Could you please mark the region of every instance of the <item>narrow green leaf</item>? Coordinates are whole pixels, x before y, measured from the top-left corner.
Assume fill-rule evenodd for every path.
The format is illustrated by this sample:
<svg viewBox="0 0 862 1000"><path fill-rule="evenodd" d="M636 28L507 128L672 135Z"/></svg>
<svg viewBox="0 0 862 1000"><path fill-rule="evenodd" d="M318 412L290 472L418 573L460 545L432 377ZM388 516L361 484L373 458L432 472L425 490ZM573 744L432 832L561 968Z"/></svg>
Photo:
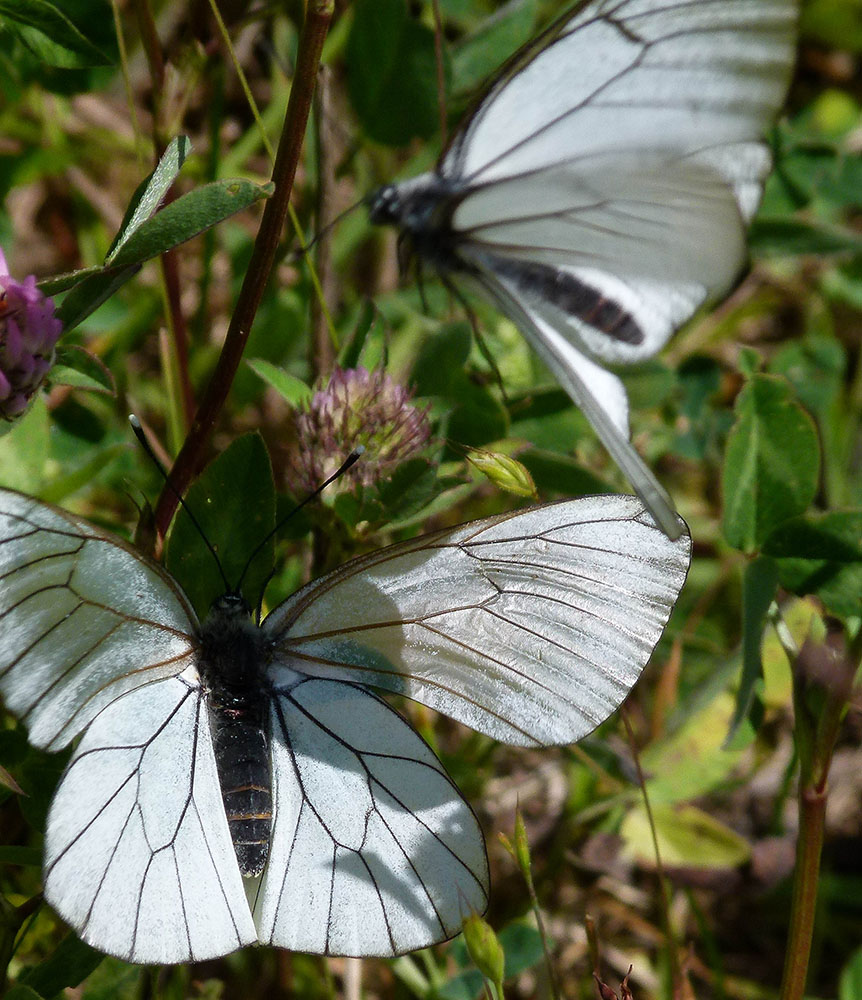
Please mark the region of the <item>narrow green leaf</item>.
<svg viewBox="0 0 862 1000"><path fill-rule="evenodd" d="M842 970L839 982L838 1000L862 1000L862 948L858 948L851 956Z"/></svg>
<svg viewBox="0 0 862 1000"><path fill-rule="evenodd" d="M781 378L755 374L740 393L735 409L736 420L728 439L723 472L724 514L724 534L731 545L748 552L754 551L780 523L803 512L813 500L817 488L820 458L818 437L812 419L793 399L789 385Z"/></svg>
<svg viewBox="0 0 862 1000"><path fill-rule="evenodd" d="M45 997L54 997L66 988L76 988L106 957L82 941L74 933L69 933L48 958L21 976L21 983Z"/></svg>
<svg viewBox="0 0 862 1000"><path fill-rule="evenodd" d="M69 367L55 364L51 370L51 385L63 385L86 390L105 393L107 391L101 383L85 374Z"/></svg>
<svg viewBox="0 0 862 1000"><path fill-rule="evenodd" d="M313 393L313 389L300 379L283 369L263 359L252 359L246 362L250 368L262 379L273 388L292 406L296 408L309 401Z"/></svg>
<svg viewBox="0 0 862 1000"><path fill-rule="evenodd" d="M372 331L380 322L380 315L374 303L366 299L362 304L357 322L353 331L346 340L341 349L338 361L338 367L345 369L352 369L358 366L367 340Z"/></svg>
<svg viewBox="0 0 862 1000"><path fill-rule="evenodd" d="M819 222L794 218L758 218L751 226L749 237L752 248L759 252L783 255L836 254L862 255L862 237L851 230L829 225Z"/></svg>
<svg viewBox="0 0 862 1000"><path fill-rule="evenodd" d="M98 271L86 278L69 292L56 310L57 317L62 321L64 332L72 330L82 322L138 272L140 265L136 264L118 270Z"/></svg>
<svg viewBox="0 0 862 1000"><path fill-rule="evenodd" d="M38 288L47 296L51 296L67 290L81 283L88 277L102 272L102 267L98 265L79 269L75 271L43 279L37 282Z"/></svg>
<svg viewBox="0 0 862 1000"><path fill-rule="evenodd" d="M818 596L834 614L846 616L862 614L862 509L805 515L786 522L776 529L765 541L762 551L776 559L780 581L783 587L801 596L809 594Z"/></svg>
<svg viewBox="0 0 862 1000"><path fill-rule="evenodd" d="M140 224L113 256L111 263L112 268L124 267L143 262L188 240L271 194L273 189L273 184L259 185L244 179L231 179L205 184L182 196Z"/></svg>
<svg viewBox="0 0 862 1000"><path fill-rule="evenodd" d="M54 365L51 370L50 377L52 383L75 386L116 396L116 387L112 374L100 359L76 345L61 345L57 350Z"/></svg>
<svg viewBox="0 0 862 1000"><path fill-rule="evenodd" d="M153 172L141 182L133 195L116 236L106 256L106 263L110 264L120 248L143 223L155 213L176 177L192 148L189 138L181 135L173 139L165 151Z"/></svg>
<svg viewBox="0 0 862 1000"><path fill-rule="evenodd" d="M744 571L742 593L742 670L734 714L726 743L731 740L741 722L747 717L754 697L756 688L763 677L763 668L761 658L761 645L767 612L775 596L778 583L778 570L774 560L761 556L748 564Z"/></svg>
<svg viewBox="0 0 862 1000"><path fill-rule="evenodd" d="M427 976L420 969L414 956L410 955L402 955L388 962L388 966L391 972L406 985L410 993L422 1000L431 995L431 986Z"/></svg>
<svg viewBox="0 0 862 1000"><path fill-rule="evenodd" d="M49 65L61 68L78 68L110 65L112 60L81 31L62 10L60 6L47 0L0 0L0 14L17 26L19 35L27 46ZM105 15L110 18L110 8L104 4Z"/></svg>

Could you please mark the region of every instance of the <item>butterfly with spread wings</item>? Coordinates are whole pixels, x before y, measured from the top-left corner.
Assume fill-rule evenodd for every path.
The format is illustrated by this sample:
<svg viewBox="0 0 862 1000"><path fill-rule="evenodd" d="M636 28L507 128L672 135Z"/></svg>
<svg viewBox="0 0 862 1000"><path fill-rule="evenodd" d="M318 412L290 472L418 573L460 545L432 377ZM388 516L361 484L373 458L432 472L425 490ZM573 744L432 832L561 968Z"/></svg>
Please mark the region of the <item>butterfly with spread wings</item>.
<svg viewBox="0 0 862 1000"><path fill-rule="evenodd" d="M604 365L639 361L654 355L699 307L727 292L739 275L746 258L745 228L756 211L772 159L762 137L782 103L793 62L798 0L594 0L576 7L510 61L478 102L431 173L379 189L368 199L372 222L396 225L414 253L444 277L474 287L513 321L584 414L663 530L673 537L678 525L670 498L629 442L628 400L621 380Z"/></svg>
<svg viewBox="0 0 862 1000"><path fill-rule="evenodd" d="M601 496L553 504L468 523L361 556L300 590L257 624L237 592L220 597L202 623L174 577L128 544L64 510L4 488L0 493L0 694L37 746L56 751L81 736L52 801L45 836L44 892L52 907L92 946L135 963L173 963L207 959L256 942L320 954L393 956L454 936L469 913L486 909L489 868L477 819L427 745L401 716L367 686L415 699L498 740L518 745L565 744L586 735L618 707L639 676L661 634L686 576L691 544L683 521L671 542L633 496Z"/></svg>

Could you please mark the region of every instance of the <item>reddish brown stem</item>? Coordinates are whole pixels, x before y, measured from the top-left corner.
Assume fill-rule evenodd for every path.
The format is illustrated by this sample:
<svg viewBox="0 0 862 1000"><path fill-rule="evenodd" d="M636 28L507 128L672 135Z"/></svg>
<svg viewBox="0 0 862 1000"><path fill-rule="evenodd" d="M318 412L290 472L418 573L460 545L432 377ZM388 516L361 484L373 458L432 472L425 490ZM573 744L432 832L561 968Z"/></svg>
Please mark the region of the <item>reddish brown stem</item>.
<svg viewBox="0 0 862 1000"><path fill-rule="evenodd" d="M272 269L284 224L315 85L321 50L333 12L334 0L313 0L308 5L300 41L297 66L272 176L276 191L266 203L251 258L215 371L193 420L189 433L171 471L171 480L176 490L183 493L203 466L208 443L231 386L243 354L255 315ZM173 491L166 486L161 493L156 510L156 526L160 534L164 535L178 503Z"/></svg>
<svg viewBox="0 0 862 1000"><path fill-rule="evenodd" d="M800 825L796 851L796 860L791 917L782 983L781 1000L801 1000L804 996L809 963L816 908L820 863L824 831L827 796L825 787L819 789L809 787L800 789L799 802Z"/></svg>

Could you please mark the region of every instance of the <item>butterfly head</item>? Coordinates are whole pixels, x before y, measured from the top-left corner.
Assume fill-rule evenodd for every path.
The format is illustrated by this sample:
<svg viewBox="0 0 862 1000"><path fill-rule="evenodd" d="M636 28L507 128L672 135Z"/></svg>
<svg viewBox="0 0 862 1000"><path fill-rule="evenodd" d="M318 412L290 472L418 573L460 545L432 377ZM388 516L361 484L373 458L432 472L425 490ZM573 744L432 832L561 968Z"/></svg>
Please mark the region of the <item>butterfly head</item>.
<svg viewBox="0 0 862 1000"><path fill-rule="evenodd" d="M241 618L246 619L251 616L251 608L240 593L230 592L221 596L214 601L210 610L210 616L218 616L224 620Z"/></svg>
<svg viewBox="0 0 862 1000"><path fill-rule="evenodd" d="M380 188L369 196L368 204L370 221L376 225L397 225L401 223L404 206L402 197L397 185L389 184Z"/></svg>
<svg viewBox="0 0 862 1000"><path fill-rule="evenodd" d="M368 203L370 221L374 224L396 226L399 230L399 257L403 267L413 255L442 272L463 270L464 266L457 253L457 235L452 227L451 217L458 200L458 193L449 180L434 172L430 172L407 181L382 187L370 195Z"/></svg>

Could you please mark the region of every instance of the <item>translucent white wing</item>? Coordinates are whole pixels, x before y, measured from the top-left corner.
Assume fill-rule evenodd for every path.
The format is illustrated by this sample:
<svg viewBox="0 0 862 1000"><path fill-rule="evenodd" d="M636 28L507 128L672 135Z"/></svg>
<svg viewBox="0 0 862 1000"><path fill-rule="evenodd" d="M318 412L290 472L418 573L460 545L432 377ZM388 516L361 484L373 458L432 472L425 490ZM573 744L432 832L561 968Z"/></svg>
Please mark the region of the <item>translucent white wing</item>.
<svg viewBox="0 0 862 1000"><path fill-rule="evenodd" d="M746 257L744 229L733 193L720 179L694 164L665 162L652 172L642 156L633 156L605 165L595 177L583 177L561 168L527 178L501 182L473 192L457 207L453 221L459 233L459 255L469 263L479 258L510 279L520 294L545 302L557 328L583 351L604 362L634 362L654 355L702 303L726 291L735 279Z"/></svg>
<svg viewBox="0 0 862 1000"><path fill-rule="evenodd" d="M401 544L355 560L306 587L274 611L263 624L280 659L309 675L356 681L408 696L496 738L514 744L560 744L580 739L614 711L637 680L665 626L688 570L690 540L681 520L674 526L680 537L673 542L658 529L635 497L605 496L561 503L479 521Z"/></svg>
<svg viewBox="0 0 862 1000"><path fill-rule="evenodd" d="M130 546L65 511L10 490L0 489L0 691L9 710L27 724L33 744L55 750L69 742L107 705L126 691L182 672L192 660L195 614L174 580L158 566L147 561Z"/></svg>
<svg viewBox="0 0 862 1000"><path fill-rule="evenodd" d="M83 939L99 949L132 962L152 964L196 961L225 954L257 939L222 804L207 715L199 686L189 676L165 680L139 688L112 703L89 725L59 785L49 812L46 834L44 883L46 899Z"/></svg>
<svg viewBox="0 0 862 1000"><path fill-rule="evenodd" d="M612 457L633 487L649 512L670 540L679 538L682 526L671 499L629 441L628 402L625 388L617 376L601 367L579 351L560 331L562 324L553 322L558 316L546 300L527 291L520 295L513 286L513 279L505 272L478 260L474 281L479 283L486 295L514 319L541 359L585 415Z"/></svg>
<svg viewBox="0 0 862 1000"><path fill-rule="evenodd" d="M504 74L486 95L437 168L458 198L449 223L458 240L482 253L557 269L583 288L579 304L560 328L597 359L628 362L653 355L703 301L728 289L745 259L744 228L756 209L771 160L761 138L782 101L792 65L797 8L795 0L597 0L554 28ZM613 336L620 329L602 321L603 299L618 308L628 320L628 337Z"/></svg>
<svg viewBox="0 0 862 1000"><path fill-rule="evenodd" d="M792 62L798 7L796 0L600 0L588 4L536 42L532 59L530 52L497 81L441 161L440 173L475 185L526 174L566 162L589 177L592 164L637 151L662 155L669 149L720 174L733 188L745 218L754 214L764 162L762 154L745 152L749 142L758 147L784 96Z"/></svg>
<svg viewBox="0 0 862 1000"><path fill-rule="evenodd" d="M395 711L370 692L343 682L303 677L285 668L275 668L272 737L274 820L271 853L256 899L255 916L261 941L300 951L351 956L398 955L456 935L470 911L483 912L487 906L488 872L483 837L475 817L428 746Z"/></svg>

